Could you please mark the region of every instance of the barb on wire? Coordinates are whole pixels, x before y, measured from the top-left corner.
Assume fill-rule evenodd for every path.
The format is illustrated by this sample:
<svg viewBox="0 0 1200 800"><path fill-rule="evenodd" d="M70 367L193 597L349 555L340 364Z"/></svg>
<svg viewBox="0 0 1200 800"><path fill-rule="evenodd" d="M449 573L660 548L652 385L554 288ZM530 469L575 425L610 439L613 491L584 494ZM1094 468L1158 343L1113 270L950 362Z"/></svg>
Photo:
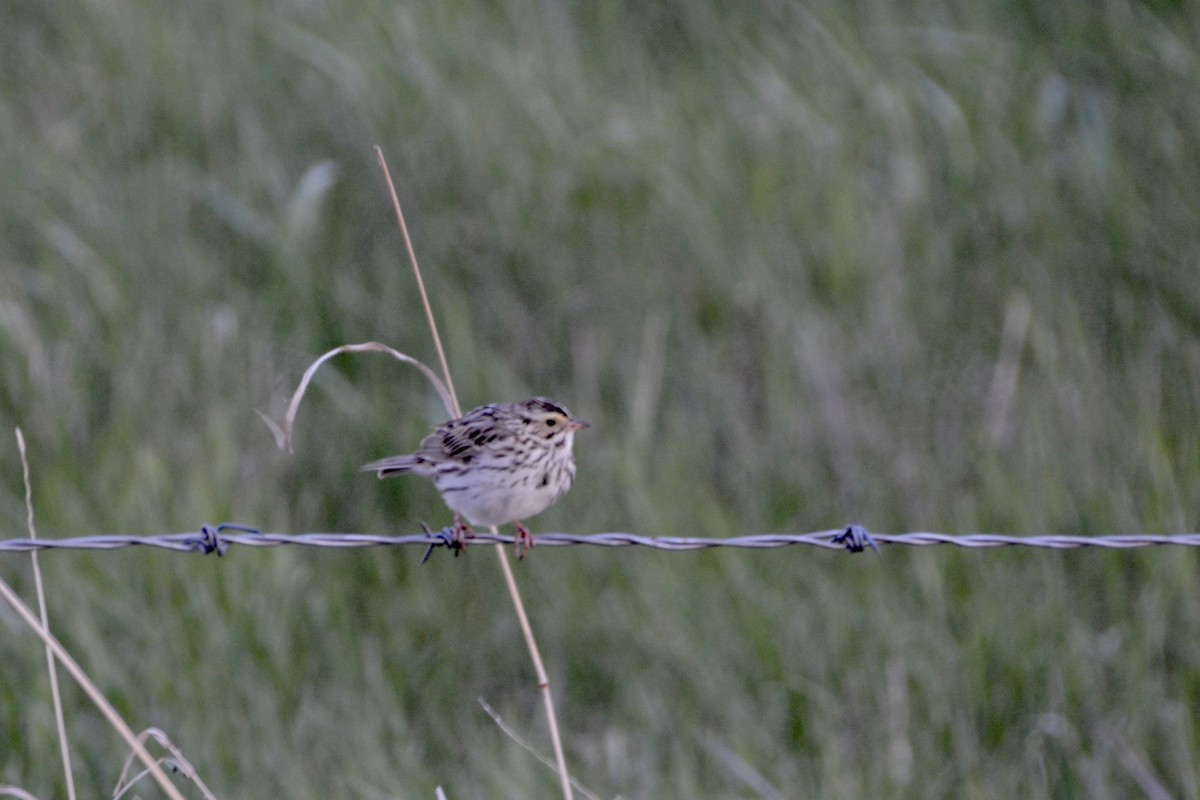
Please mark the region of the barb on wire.
<svg viewBox="0 0 1200 800"><path fill-rule="evenodd" d="M803 544L824 549L860 552L869 547L879 553L881 545L931 546L948 545L965 548L1031 547L1061 550L1089 547L1109 549L1127 549L1167 545L1200 547L1200 533L1098 536L1057 535L1017 536L990 534L950 534L919 532L895 534L872 533L857 524L840 529L804 534L764 534L719 538L697 537L654 537L622 532L583 535L563 533L539 533L536 538L538 548L586 545L609 547L639 546L668 551L687 551L720 548L771 549ZM426 528L423 534L394 536L351 533L266 533L249 526L232 523L202 526L199 532L153 535L109 535L56 539L22 539L0 540L0 553L23 553L46 550L111 550L140 546L183 552L224 555L232 545L247 547L272 547L290 545L331 548L349 548L416 545L426 548L425 560L435 547L456 548L449 528L435 531ZM468 541L513 544L514 536L478 532Z"/></svg>
<svg viewBox="0 0 1200 800"><path fill-rule="evenodd" d="M850 525L840 534L834 537L831 541L838 544L843 544L849 552L861 552L869 545L878 555L880 551L878 545L866 528L856 523Z"/></svg>

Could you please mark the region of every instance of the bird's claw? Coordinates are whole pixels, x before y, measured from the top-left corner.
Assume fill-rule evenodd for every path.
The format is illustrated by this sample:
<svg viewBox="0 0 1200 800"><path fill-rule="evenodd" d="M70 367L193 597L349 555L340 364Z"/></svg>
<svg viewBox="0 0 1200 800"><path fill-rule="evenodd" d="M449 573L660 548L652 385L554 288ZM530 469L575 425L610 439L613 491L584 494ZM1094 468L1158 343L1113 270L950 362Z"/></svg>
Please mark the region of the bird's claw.
<svg viewBox="0 0 1200 800"><path fill-rule="evenodd" d="M523 525L519 522L514 522L516 533L514 540L514 549L517 560L523 560L525 556L534 545L534 538L531 532Z"/></svg>

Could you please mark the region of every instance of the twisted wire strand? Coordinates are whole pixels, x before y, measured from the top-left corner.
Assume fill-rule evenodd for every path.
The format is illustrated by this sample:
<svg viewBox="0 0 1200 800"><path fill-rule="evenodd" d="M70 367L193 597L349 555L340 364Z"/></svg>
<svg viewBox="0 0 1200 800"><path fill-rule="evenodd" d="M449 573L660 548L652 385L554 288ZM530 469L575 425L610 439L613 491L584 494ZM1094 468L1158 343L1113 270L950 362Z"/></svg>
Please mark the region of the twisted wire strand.
<svg viewBox="0 0 1200 800"><path fill-rule="evenodd" d="M873 533L856 524L845 528L805 534L765 534L719 538L697 537L654 537L621 532L591 534L539 533L536 537L537 548L583 545L610 547L638 546L667 551L689 551L719 548L770 549L799 545L857 552L869 547L877 551L880 545L932 546L947 545L963 548L1029 547L1063 550L1081 548L1127 549L1167 545L1200 547L1200 533L1097 536L1060 535L1018 536L991 534L952 534L917 532L895 534ZM197 532L156 535L108 535L55 539L14 539L0 541L0 553L20 553L49 550L82 550L105 551L137 546L184 552L224 554L230 546L271 547L290 545L326 548L349 548L416 545L428 548L427 553L437 547L456 548L450 528L418 534L393 536L351 533L267 533L242 525L228 523L204 526ZM477 533L469 542L513 544L514 536Z"/></svg>

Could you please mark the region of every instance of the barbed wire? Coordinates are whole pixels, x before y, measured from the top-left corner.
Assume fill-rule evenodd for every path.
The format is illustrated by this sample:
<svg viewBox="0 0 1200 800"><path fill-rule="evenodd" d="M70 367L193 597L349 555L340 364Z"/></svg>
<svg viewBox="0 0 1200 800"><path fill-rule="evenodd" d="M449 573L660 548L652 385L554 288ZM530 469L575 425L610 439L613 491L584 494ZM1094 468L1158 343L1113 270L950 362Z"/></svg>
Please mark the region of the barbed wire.
<svg viewBox="0 0 1200 800"><path fill-rule="evenodd" d="M1082 548L1126 549L1159 546L1200 546L1200 533L1098 536L1061 535L1019 536L992 534L951 534L920 532L893 534L868 532L862 525L851 525L841 529L804 534L765 534L720 538L698 537L656 537L617 532L584 535L561 533L537 533L537 548L583 545L610 547L638 546L667 551L689 551L720 548L769 549L800 545L857 552L869 547L878 552L881 545L929 546L946 545L963 548L1031 547L1060 550ZM218 525L203 525L198 532L155 535L106 535L56 539L15 539L0 541L0 553L22 553L51 550L81 550L106 551L132 547L148 547L180 552L225 554L232 545L261 548L291 545L327 548L350 548L417 545L427 548L425 559L437 547L445 547L457 552L464 547L450 528L413 535L396 536L350 533L267 533L241 524L225 523ZM481 532L469 537L467 542L513 544L514 536Z"/></svg>

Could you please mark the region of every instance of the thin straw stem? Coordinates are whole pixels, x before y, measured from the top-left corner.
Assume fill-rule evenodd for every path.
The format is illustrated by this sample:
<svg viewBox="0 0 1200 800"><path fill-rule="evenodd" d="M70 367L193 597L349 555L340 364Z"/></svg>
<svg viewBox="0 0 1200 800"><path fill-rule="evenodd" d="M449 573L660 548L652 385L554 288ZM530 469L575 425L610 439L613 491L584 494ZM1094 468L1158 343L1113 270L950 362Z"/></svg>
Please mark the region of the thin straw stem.
<svg viewBox="0 0 1200 800"><path fill-rule="evenodd" d="M534 667L545 708L551 737L561 783L564 800L573 800L573 792L559 733L548 679L533 632L528 620L523 601L504 547L497 543L495 547L501 567ZM454 403L456 416L461 416L462 411L458 403L448 365L414 250L390 173L380 146L375 146L375 152L386 181L425 311L434 344L443 373L444 382ZM491 526L492 534L498 534L497 526Z"/></svg>
<svg viewBox="0 0 1200 800"><path fill-rule="evenodd" d="M173 800L186 800L171 782L158 763L66 649L40 623L32 611L19 597L6 582L0 579L0 595L55 654L66 670L74 678L111 725L148 769L165 794Z"/></svg>
<svg viewBox="0 0 1200 800"><path fill-rule="evenodd" d="M444 381L453 402L455 415L460 416L462 412L459 404L446 357L415 253L395 188L382 151L379 146L375 146L376 155L386 181L398 222L413 271L437 356L442 370Z"/></svg>
<svg viewBox="0 0 1200 800"><path fill-rule="evenodd" d="M45 648L52 699L68 796L69 800L75 800L76 795L70 751L66 730L54 652L47 642ZM26 447L22 429L18 426L15 431L23 472L28 531L31 539L38 539L34 521L30 472L26 452ZM37 552L31 553L35 589L42 626L49 632L48 613L41 571Z"/></svg>

